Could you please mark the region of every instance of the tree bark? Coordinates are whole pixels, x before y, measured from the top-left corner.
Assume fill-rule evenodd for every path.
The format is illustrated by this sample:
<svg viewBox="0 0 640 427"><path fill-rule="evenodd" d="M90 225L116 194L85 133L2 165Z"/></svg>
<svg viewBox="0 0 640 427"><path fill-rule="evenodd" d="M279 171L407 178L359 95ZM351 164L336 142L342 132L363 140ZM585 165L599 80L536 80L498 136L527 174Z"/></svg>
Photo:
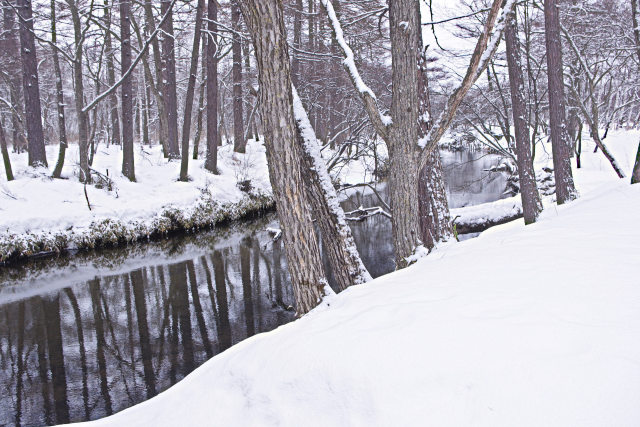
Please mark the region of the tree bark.
<svg viewBox="0 0 640 427"><path fill-rule="evenodd" d="M422 242L428 250L432 250L438 242L445 241L453 236L450 214L443 177L442 165L439 151L435 150L430 153L426 166L420 168L418 185L419 215L419 222ZM418 85L419 117L418 138L425 137L432 125L432 114L429 87L426 52L423 48L422 32L418 30Z"/></svg>
<svg viewBox="0 0 640 427"><path fill-rule="evenodd" d="M529 131L526 116L526 107L524 93L524 83L520 53L520 45L517 32L516 10L508 15L505 30L505 38L512 107L512 112L515 131L516 149L516 156L523 210L525 224L535 223L542 209L542 205L536 184L535 175L529 142Z"/></svg>
<svg viewBox="0 0 640 427"><path fill-rule="evenodd" d="M218 65L217 18L217 0L208 0L208 21L207 26L208 32L206 65L207 69L206 95L207 97L207 113L206 117L207 127L207 149L205 163L205 169L217 175L218 126Z"/></svg>
<svg viewBox="0 0 640 427"><path fill-rule="evenodd" d="M4 130L4 126L0 122L0 152L1 150L4 165L5 173L8 181L12 181L14 178L13 174L9 155L7 147L6 139Z"/></svg>
<svg viewBox="0 0 640 427"><path fill-rule="evenodd" d="M135 179L134 150L133 110L133 98L132 77L130 75L125 77L121 87L122 132L123 157L122 168L122 174L134 183ZM131 65L131 39L130 34L131 16L131 0L120 0L121 63L121 72L123 76Z"/></svg>
<svg viewBox="0 0 640 427"><path fill-rule="evenodd" d="M32 9L31 0L18 0L17 4L19 19L19 32L21 51L23 78L22 77L24 98L26 126L28 143L28 164L33 167L41 166L48 167L47 162L41 116L41 109L37 62Z"/></svg>
<svg viewBox="0 0 640 427"><path fill-rule="evenodd" d="M65 107L61 68L59 60L59 55L57 49L53 47L52 51L56 85L56 98L57 106L58 126L59 148L58 158L52 174L53 178L60 178L64 164L66 149L68 145L66 133ZM55 0L51 0L51 39L53 45L56 45L57 41L56 18L56 9Z"/></svg>
<svg viewBox="0 0 640 427"><path fill-rule="evenodd" d="M112 46L111 23L111 8L108 7L108 0L105 0L104 17L106 22L105 39L104 37L106 60L107 82L110 87L115 84L115 78L114 51ZM108 100L109 116L111 124L111 130L112 144L121 145L120 124L118 109L118 102L117 91L114 91ZM125 70L127 68L121 67Z"/></svg>
<svg viewBox="0 0 640 427"><path fill-rule="evenodd" d="M640 144L639 142L638 150L637 152L635 161L632 174L631 181L632 184L640 183Z"/></svg>
<svg viewBox="0 0 640 427"><path fill-rule="evenodd" d="M167 137L168 157L171 159L178 159L180 155L178 140L177 111L176 76L175 59L175 49L173 25L173 12L171 9L171 2L168 0L161 0L161 11L163 15L169 13L168 17L162 26L163 35L161 44L162 48L162 76L163 100L167 118Z"/></svg>
<svg viewBox="0 0 640 427"><path fill-rule="evenodd" d="M292 103L290 66L282 6L282 1L242 0L240 6L253 40L254 48L258 66L260 89L260 104L265 132L265 144L271 182L281 224L283 228L283 238L296 302L297 314L302 315L318 305L329 290L323 270L318 243L304 189L302 167L299 162L301 149L297 143Z"/></svg>
<svg viewBox="0 0 640 427"><path fill-rule="evenodd" d="M240 20L241 13L236 1L232 2L232 27L234 31L232 38L232 48L233 64L232 68L233 86L233 105L234 127L234 151L240 153L245 153L246 149L246 141L244 137L243 114L242 85L242 49L239 31L241 31Z"/></svg>
<svg viewBox="0 0 640 427"><path fill-rule="evenodd" d="M78 126L79 161L80 165L80 181L87 184L92 182L92 178L90 173L88 149L89 149L88 121L87 114L83 111L84 101L84 93L82 56L83 50L84 38L81 27L80 14L75 0L66 0L72 17L74 32L75 51L73 63L73 74L75 90L74 95L75 107L77 116Z"/></svg>
<svg viewBox="0 0 640 427"><path fill-rule="evenodd" d="M546 50L550 122L552 149L557 204L573 201L578 196L573 179L570 161L570 143L567 130L565 104L565 97L563 75L562 49L560 35L560 26L557 0L544 0Z"/></svg>
<svg viewBox="0 0 640 427"><path fill-rule="evenodd" d="M189 142L190 138L191 120L198 64L200 48L202 20L205 4L205 0L198 0L197 4L193 45L192 49L188 85L185 100L184 114L182 132L182 152L180 173L179 180L184 182L188 181Z"/></svg>
<svg viewBox="0 0 640 427"><path fill-rule="evenodd" d="M301 47L302 20L303 2L302 0L295 0L294 20L293 31L293 48L291 72L293 84L297 87L299 85L300 69L300 64L299 53L298 51Z"/></svg>

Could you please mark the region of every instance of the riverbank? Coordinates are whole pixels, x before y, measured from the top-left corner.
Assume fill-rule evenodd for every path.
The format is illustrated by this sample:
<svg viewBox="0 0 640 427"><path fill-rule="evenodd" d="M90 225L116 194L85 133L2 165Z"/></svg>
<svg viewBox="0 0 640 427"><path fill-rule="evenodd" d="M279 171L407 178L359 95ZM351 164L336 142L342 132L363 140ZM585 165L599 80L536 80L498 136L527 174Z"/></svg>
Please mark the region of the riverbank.
<svg viewBox="0 0 640 427"><path fill-rule="evenodd" d="M602 154L584 151L582 169L573 171L581 198L564 206L547 205L538 223L525 227L520 220L492 228L476 239L443 245L410 267L340 293L306 316L277 330L250 338L210 360L173 387L150 400L89 425L292 425L381 425L568 426L631 426L640 423L640 288L638 284L640 185L630 186L627 180L617 180ZM627 140L612 138L608 144L627 173L638 142L635 135Z"/></svg>
<svg viewBox="0 0 640 427"><path fill-rule="evenodd" d="M11 153L16 179L8 183L3 175L0 181L0 265L25 258L123 245L179 232L189 232L214 226L219 223L236 220L275 208L269 182L264 146L259 142L249 141L246 154L233 153L231 144L219 148L218 176L204 170L204 160L190 160L190 182L178 182L179 162L167 162L164 158L160 146L136 147L136 182L131 182L119 173L122 154L119 146L98 147L93 168L111 179L110 185L85 187L77 179L77 169L74 161L77 157L77 146L73 145L67 151L63 180L52 180L47 171L26 167L26 154ZM49 163L54 162L57 155L56 147L46 147Z"/></svg>

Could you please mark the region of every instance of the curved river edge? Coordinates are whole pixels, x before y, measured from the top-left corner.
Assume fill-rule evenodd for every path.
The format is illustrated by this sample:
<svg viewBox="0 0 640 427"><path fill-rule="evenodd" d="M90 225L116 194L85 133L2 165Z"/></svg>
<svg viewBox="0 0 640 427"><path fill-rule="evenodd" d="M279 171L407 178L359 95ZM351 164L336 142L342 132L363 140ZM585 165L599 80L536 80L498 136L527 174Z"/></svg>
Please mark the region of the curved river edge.
<svg viewBox="0 0 640 427"><path fill-rule="evenodd" d="M30 259L52 257L90 251L99 249L121 247L133 243L157 240L168 236L182 233L186 234L209 229L231 222L260 216L275 209L275 202L272 195L261 193L248 195L237 203L219 203L206 194L189 209L182 209L169 205L153 218L127 221L109 218L93 222L86 228L52 232L48 231L33 232L17 234L11 233L0 234L0 267L16 264Z"/></svg>

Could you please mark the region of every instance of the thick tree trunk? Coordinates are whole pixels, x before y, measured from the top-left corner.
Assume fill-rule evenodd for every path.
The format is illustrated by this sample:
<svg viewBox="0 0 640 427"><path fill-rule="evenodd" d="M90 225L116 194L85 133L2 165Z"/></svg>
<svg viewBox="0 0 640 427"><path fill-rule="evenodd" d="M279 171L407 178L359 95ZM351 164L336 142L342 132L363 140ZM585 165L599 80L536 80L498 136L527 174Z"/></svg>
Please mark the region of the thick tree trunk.
<svg viewBox="0 0 640 427"><path fill-rule="evenodd" d="M518 171L525 225L535 222L542 209L542 203L537 189L529 141L529 131L526 119L526 107L524 93L524 82L520 54L520 45L517 32L516 10L508 15L505 30L505 37L508 67L512 105L512 113L514 122Z"/></svg>
<svg viewBox="0 0 640 427"><path fill-rule="evenodd" d="M14 178L11 165L9 154L8 152L6 139L3 125L0 122L0 152L1 150L4 165L5 173L8 181L12 181Z"/></svg>
<svg viewBox="0 0 640 427"><path fill-rule="evenodd" d="M111 9L108 5L108 0L105 0L104 16L106 29L104 38L106 59L107 82L110 87L115 84L115 76L114 51L112 46L111 25ZM117 91L114 91L108 98L109 117L111 124L111 143L121 146L120 123L118 109L118 102ZM122 68L126 70L123 66Z"/></svg>
<svg viewBox="0 0 640 427"><path fill-rule="evenodd" d="M232 4L232 26L234 31L232 38L232 48L233 64L232 68L233 86L233 106L234 128L234 151L240 153L245 153L246 149L246 141L244 137L243 112L242 87L242 59L241 42L239 32L241 31L240 20L241 12L235 0Z"/></svg>
<svg viewBox="0 0 640 427"><path fill-rule="evenodd" d="M433 249L438 242L445 241L453 236L450 214L443 177L442 165L439 151L436 149L431 152L426 166L420 169L418 185L419 209L419 222L422 242L428 250ZM418 31L418 83L419 117L418 138L425 137L432 125L432 115L429 89L426 53L423 49L422 31Z"/></svg>
<svg viewBox="0 0 640 427"><path fill-rule="evenodd" d="M182 154L179 180L184 182L188 181L189 142L190 138L191 123L191 119L197 72L200 48L202 19L205 5L205 0L198 0L197 5L195 21L195 26L188 83L185 101L184 114L182 132Z"/></svg>
<svg viewBox="0 0 640 427"><path fill-rule="evenodd" d="M364 283L372 279L369 273L361 260L352 235L326 167L320 153L320 148L314 131L295 88L293 88L293 105L302 157L300 162L304 171L305 186L316 224L319 228L325 254L328 258L334 278L339 289L343 290L352 285Z"/></svg>
<svg viewBox="0 0 640 427"><path fill-rule="evenodd" d="M66 133L65 107L61 70L58 52L56 48L52 49L56 86L56 94L58 125L59 149L58 158L52 176L55 178L60 178L64 164L66 149L68 145ZM55 1L51 0L51 36L53 45L56 45L57 41L56 18L56 9Z"/></svg>
<svg viewBox="0 0 640 427"><path fill-rule="evenodd" d="M173 25L173 13L170 9L172 3L168 0L161 0L161 11L163 16L168 13L168 17L162 25L162 78L163 97L164 105L167 117L167 137L168 157L171 159L178 159L180 155L178 140L177 111L176 76L175 59L175 49Z"/></svg>
<svg viewBox="0 0 640 427"><path fill-rule="evenodd" d="M37 61L31 0L17 0L19 19L19 31L23 77L23 87L25 110L25 116L28 144L28 162L31 167L48 166L46 156L41 116L41 109L38 74L38 65Z"/></svg>
<svg viewBox="0 0 640 427"><path fill-rule="evenodd" d="M298 315L303 315L317 305L329 290L323 270L317 238L311 218L311 213L305 195L302 165L298 162L302 155L301 148L297 142L292 102L290 67L283 13L281 1L244 0L239 3L246 22L253 39L259 74L260 92L260 104L265 132L265 143L271 181L279 216L283 229L283 239L293 287Z"/></svg>
<svg viewBox="0 0 640 427"><path fill-rule="evenodd" d="M553 161L557 204L573 201L578 196L573 179L570 161L570 143L567 130L565 104L565 96L563 78L563 72L562 49L560 35L560 26L557 0L544 0L545 32L550 121Z"/></svg>
<svg viewBox="0 0 640 427"><path fill-rule="evenodd" d="M418 52L418 33L421 29L419 18L419 10L416 0L391 0L389 12L392 58L392 73L393 89L391 115L393 123L389 130L388 141L390 161L390 197L392 212L392 230L397 268L402 268L409 264L408 259L422 242L418 217L419 210L418 197L418 154L416 144L418 140L418 115L419 111L418 92L418 68L416 62L416 52Z"/></svg>
<svg viewBox="0 0 640 427"><path fill-rule="evenodd" d="M205 169L217 175L218 130L218 62L217 23L217 0L208 0L208 19L207 23L208 35L206 60L207 74L206 92L207 100L207 113L206 117L207 127L207 149L205 163Z"/></svg>
<svg viewBox="0 0 640 427"><path fill-rule="evenodd" d="M123 155L122 172L130 181L135 181L135 177L133 129L133 99L132 78L130 74L124 80L121 86L122 132ZM121 64L121 72L123 76L131 65L131 43L130 30L131 0L120 0Z"/></svg>

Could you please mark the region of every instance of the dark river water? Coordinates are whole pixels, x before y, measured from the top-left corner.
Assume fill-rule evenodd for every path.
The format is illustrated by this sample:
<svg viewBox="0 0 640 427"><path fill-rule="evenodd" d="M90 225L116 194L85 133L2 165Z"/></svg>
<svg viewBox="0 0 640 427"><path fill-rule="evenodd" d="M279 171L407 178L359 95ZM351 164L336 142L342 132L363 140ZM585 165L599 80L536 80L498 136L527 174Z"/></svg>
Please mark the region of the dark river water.
<svg viewBox="0 0 640 427"><path fill-rule="evenodd" d="M0 425L34 426L100 418L124 409L149 398L170 387L208 359L249 336L271 330L294 319L292 292L281 242L273 240L265 228L278 226L275 213L262 218L192 235L174 237L155 242L59 259L34 261L22 266L0 269ZM468 152L442 152L450 204L452 208L498 200L505 188L505 178L500 174L484 172L500 158ZM380 215L351 224L357 245L364 262L374 277L390 272L394 268L390 221ZM344 203L345 211L378 203L372 194L355 193Z"/></svg>

